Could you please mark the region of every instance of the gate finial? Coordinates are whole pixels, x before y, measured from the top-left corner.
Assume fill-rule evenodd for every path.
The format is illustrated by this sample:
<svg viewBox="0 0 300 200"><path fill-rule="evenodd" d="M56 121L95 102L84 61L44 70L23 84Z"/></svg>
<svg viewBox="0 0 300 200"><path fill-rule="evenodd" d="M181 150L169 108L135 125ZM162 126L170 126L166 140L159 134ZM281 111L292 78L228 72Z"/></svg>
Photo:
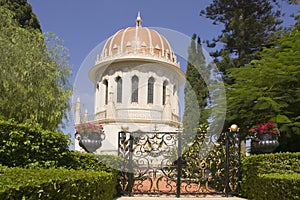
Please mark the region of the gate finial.
<svg viewBox="0 0 300 200"><path fill-rule="evenodd" d="M232 132L239 132L240 128L239 129L238 125L234 124L232 124L229 129L231 133Z"/></svg>

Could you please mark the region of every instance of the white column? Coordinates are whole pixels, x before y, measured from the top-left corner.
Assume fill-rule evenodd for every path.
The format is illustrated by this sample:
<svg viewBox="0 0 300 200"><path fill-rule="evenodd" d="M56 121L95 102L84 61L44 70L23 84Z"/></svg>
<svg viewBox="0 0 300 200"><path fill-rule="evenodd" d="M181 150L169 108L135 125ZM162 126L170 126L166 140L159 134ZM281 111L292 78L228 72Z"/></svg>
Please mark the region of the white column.
<svg viewBox="0 0 300 200"><path fill-rule="evenodd" d="M172 118L172 112L170 102L170 94L167 93L166 96L166 104L164 105L163 114L163 120L171 120Z"/></svg>
<svg viewBox="0 0 300 200"><path fill-rule="evenodd" d="M114 94L113 92L109 92L109 97L107 107L107 118L111 119L115 119L115 108L113 98L113 94Z"/></svg>

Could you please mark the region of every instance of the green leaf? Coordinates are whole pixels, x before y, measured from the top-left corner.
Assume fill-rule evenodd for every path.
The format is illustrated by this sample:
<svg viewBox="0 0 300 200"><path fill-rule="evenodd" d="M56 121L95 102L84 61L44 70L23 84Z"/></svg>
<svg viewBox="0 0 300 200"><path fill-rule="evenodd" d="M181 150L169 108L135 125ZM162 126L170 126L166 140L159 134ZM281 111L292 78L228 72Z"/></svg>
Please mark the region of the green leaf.
<svg viewBox="0 0 300 200"><path fill-rule="evenodd" d="M276 116L276 121L274 122L279 123L291 123L292 121L286 116L284 115L280 115L280 114Z"/></svg>

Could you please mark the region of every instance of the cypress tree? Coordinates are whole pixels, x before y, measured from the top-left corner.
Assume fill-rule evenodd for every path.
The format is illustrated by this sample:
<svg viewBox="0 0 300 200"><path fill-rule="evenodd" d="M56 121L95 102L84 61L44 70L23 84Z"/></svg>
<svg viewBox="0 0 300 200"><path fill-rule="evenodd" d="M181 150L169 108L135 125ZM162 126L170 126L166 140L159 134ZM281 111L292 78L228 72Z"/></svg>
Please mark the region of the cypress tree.
<svg viewBox="0 0 300 200"><path fill-rule="evenodd" d="M183 122L184 130L188 132L193 131L197 128L199 124L207 123L207 114L206 109L208 98L208 94L207 83L209 80L209 70L206 65L205 58L202 48L200 39L195 33L192 37L191 44L188 50L188 62L186 72L186 83L184 91L185 97L185 107L184 111Z"/></svg>

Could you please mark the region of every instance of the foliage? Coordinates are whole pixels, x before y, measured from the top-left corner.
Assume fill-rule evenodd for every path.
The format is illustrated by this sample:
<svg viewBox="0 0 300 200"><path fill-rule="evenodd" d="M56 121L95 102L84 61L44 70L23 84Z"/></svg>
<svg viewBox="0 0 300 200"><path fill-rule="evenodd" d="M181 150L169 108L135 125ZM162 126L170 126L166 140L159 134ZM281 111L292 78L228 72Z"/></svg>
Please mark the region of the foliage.
<svg viewBox="0 0 300 200"><path fill-rule="evenodd" d="M247 157L243 157L242 162L242 167L241 171L242 175L241 190L242 195L249 198L254 198L253 194L254 195L261 191L261 193L268 192L272 193L273 192L277 195L282 189L286 188L287 184L294 184L289 186L290 189L288 189L286 195L289 195L290 190L299 183L299 178L295 183L291 178L300 173L300 152L296 153L287 153L265 154L255 155ZM284 179L281 187L280 191L274 191L279 189L277 187L271 188L274 186L267 184L269 181L273 182L274 180L261 180L260 181L261 177L273 177L275 173L276 174L281 174L282 176L278 176L278 180ZM269 187L262 189L262 185L266 185L263 187ZM257 184L259 180L261 184ZM276 198L269 198L272 199L278 199ZM287 179L284 177L288 177Z"/></svg>
<svg viewBox="0 0 300 200"><path fill-rule="evenodd" d="M209 47L215 47L217 43L224 43L222 49L213 53L212 54L218 62L218 66L221 71L224 71L229 68L242 66L250 62L251 59L255 58L255 51L260 50L262 47L267 46L273 43L275 36L275 32L278 28L278 25L282 22L278 19L281 15L280 9L274 9L279 7L278 1L262 0L239 0L235 1L229 0L215 0L205 9L200 11L200 15L212 20L215 25L223 24L223 28L221 34L211 42L206 41ZM221 55L222 59L218 60L218 59Z"/></svg>
<svg viewBox="0 0 300 200"><path fill-rule="evenodd" d="M289 174L281 174L275 173L277 174L265 174L258 177L252 187L257 191L251 195L251 198L258 200L273 199L290 200L294 200L298 199L299 200L300 198L299 193L300 195L300 175L299 173Z"/></svg>
<svg viewBox="0 0 300 200"><path fill-rule="evenodd" d="M279 129L278 128L276 123L272 122L268 122L263 124L264 123L257 124L251 127L251 130L250 128L249 132L251 135L260 134L264 134L266 133L279 135L280 133Z"/></svg>
<svg viewBox="0 0 300 200"><path fill-rule="evenodd" d="M110 155L98 155L69 151L68 146L70 143L67 136L59 132L53 132L41 129L39 125L35 124L17 124L14 122L9 122L0 120L0 165L12 167L62 167L70 169L75 169L92 170L112 172L118 172L114 169L120 169L121 157Z"/></svg>
<svg viewBox="0 0 300 200"><path fill-rule="evenodd" d="M119 167L122 162L122 160L120 157L112 155L99 155L84 153L83 153L75 151L70 153L68 156L64 161L60 163L59 167L64 167L70 169L75 169L92 170L101 171L112 172L117 173L117 170L121 168Z"/></svg>
<svg viewBox="0 0 300 200"><path fill-rule="evenodd" d="M66 123L69 118L69 109L70 107L69 102L69 98L71 94L72 85L70 84L68 79L71 74L71 67L69 64L69 58L70 56L69 51L63 44L63 40L53 33L49 32L48 32L44 34L44 38L47 50L47 55L52 63L54 62L56 66L55 71L55 77L58 89L60 90L60 94L61 94L65 95L58 98L60 100L59 104L57 104L61 106L60 110L62 115L61 118L65 120L66 121ZM65 124L61 121L59 125L60 125L61 128L65 128Z"/></svg>
<svg viewBox="0 0 300 200"><path fill-rule="evenodd" d="M104 171L110 172L115 171L110 167L115 167L117 170L121 162L121 157L110 155L96 155L69 151L68 146L70 143L67 136L59 132L53 132L41 129L39 125L35 124L17 124L14 122L9 122L0 120L0 165L12 167L64 167L70 169L76 169Z"/></svg>
<svg viewBox="0 0 300 200"><path fill-rule="evenodd" d="M57 165L64 160L69 153L68 146L70 143L68 140L68 136L62 133L58 132L53 132L45 130L42 130L40 126L36 124L17 124L14 122L9 122L0 120L0 164L13 167L14 166L20 166L22 167L30 165L41 165L46 167L49 166Z"/></svg>
<svg viewBox="0 0 300 200"><path fill-rule="evenodd" d="M89 170L69 170L61 168L57 169L52 168L48 169L36 168L32 169L12 168L6 168L0 167L0 172L1 176L0 183L0 199L112 199L116 191L117 179L112 173L104 172L100 172Z"/></svg>
<svg viewBox="0 0 300 200"><path fill-rule="evenodd" d="M35 169L40 167L45 168L61 167L74 170L87 170L104 171L112 173L113 177L116 178L118 173L117 169L120 169L121 160L118 156L106 155L97 155L68 151L68 137L62 133L42 130L40 126L36 124L17 124L14 122L9 122L0 120L0 166L3 165L13 167L23 167L31 169ZM55 181L53 183L53 177L46 176L43 180L43 186L52 188L52 184L66 184L64 179ZM24 195L19 193L19 191L15 191L15 187L9 189L9 195ZM108 186L108 189L102 188L106 192L102 193L110 192L115 188L116 182L113 187ZM34 189L42 187L38 185L34 185L34 188L28 188L28 191ZM91 184L89 179L87 180L82 180L84 184ZM71 180L70 184L77 184L78 180ZM25 183L20 179L21 183L27 187L27 182ZM48 195L48 192L42 191L43 195ZM1 193L1 180L0 182L0 193ZM51 190L49 193L56 192ZM28 177L23 176L26 180ZM29 194L33 196L37 194ZM6 194L0 194L1 199L1 195L5 195ZM80 187L82 186L78 185L76 186Z"/></svg>
<svg viewBox="0 0 300 200"><path fill-rule="evenodd" d="M194 34L191 41L191 44L188 50L188 63L186 73L186 77L187 81L186 82L184 91L185 95L185 108L184 112L183 121L184 130L189 132L194 130L200 123L207 123L207 117L208 119L207 113L205 109L207 105L208 95L208 90L207 86L209 81L209 69L205 63L205 58L202 49L200 38Z"/></svg>
<svg viewBox="0 0 300 200"><path fill-rule="evenodd" d="M244 67L236 69L230 69L226 78L231 80L232 84L227 85L227 120L228 124L233 123L238 123L242 130L248 130L252 124L258 121L272 121L277 123L281 132L280 145L277 151L300 151L300 146L298 142L300 138L300 106L300 89L299 85L300 79L300 31L296 29L292 31L285 33L276 43L275 47L265 48L260 53L261 60L254 60L248 65Z"/></svg>
<svg viewBox="0 0 300 200"><path fill-rule="evenodd" d="M70 73L69 68L61 65L61 60L65 60L65 54L61 55L60 60L52 55L59 55L59 45L55 48L50 48L48 51L44 41L44 37L39 30L34 29L28 30L20 27L13 17L14 13L7 9L0 6L0 64L1 68L0 79L0 113L7 119L13 118L20 123L28 121L40 123L43 128L49 130L55 130L61 122L65 114L65 110L69 107L68 102L71 91L67 79Z"/></svg>
<svg viewBox="0 0 300 200"><path fill-rule="evenodd" d="M32 8L30 4L26 2L28 1L26 0L0 0L0 7L5 7L5 8L10 10L13 14L13 17L20 27L30 30L33 29L39 30L41 33L41 28L38 20L36 16L32 11Z"/></svg>

